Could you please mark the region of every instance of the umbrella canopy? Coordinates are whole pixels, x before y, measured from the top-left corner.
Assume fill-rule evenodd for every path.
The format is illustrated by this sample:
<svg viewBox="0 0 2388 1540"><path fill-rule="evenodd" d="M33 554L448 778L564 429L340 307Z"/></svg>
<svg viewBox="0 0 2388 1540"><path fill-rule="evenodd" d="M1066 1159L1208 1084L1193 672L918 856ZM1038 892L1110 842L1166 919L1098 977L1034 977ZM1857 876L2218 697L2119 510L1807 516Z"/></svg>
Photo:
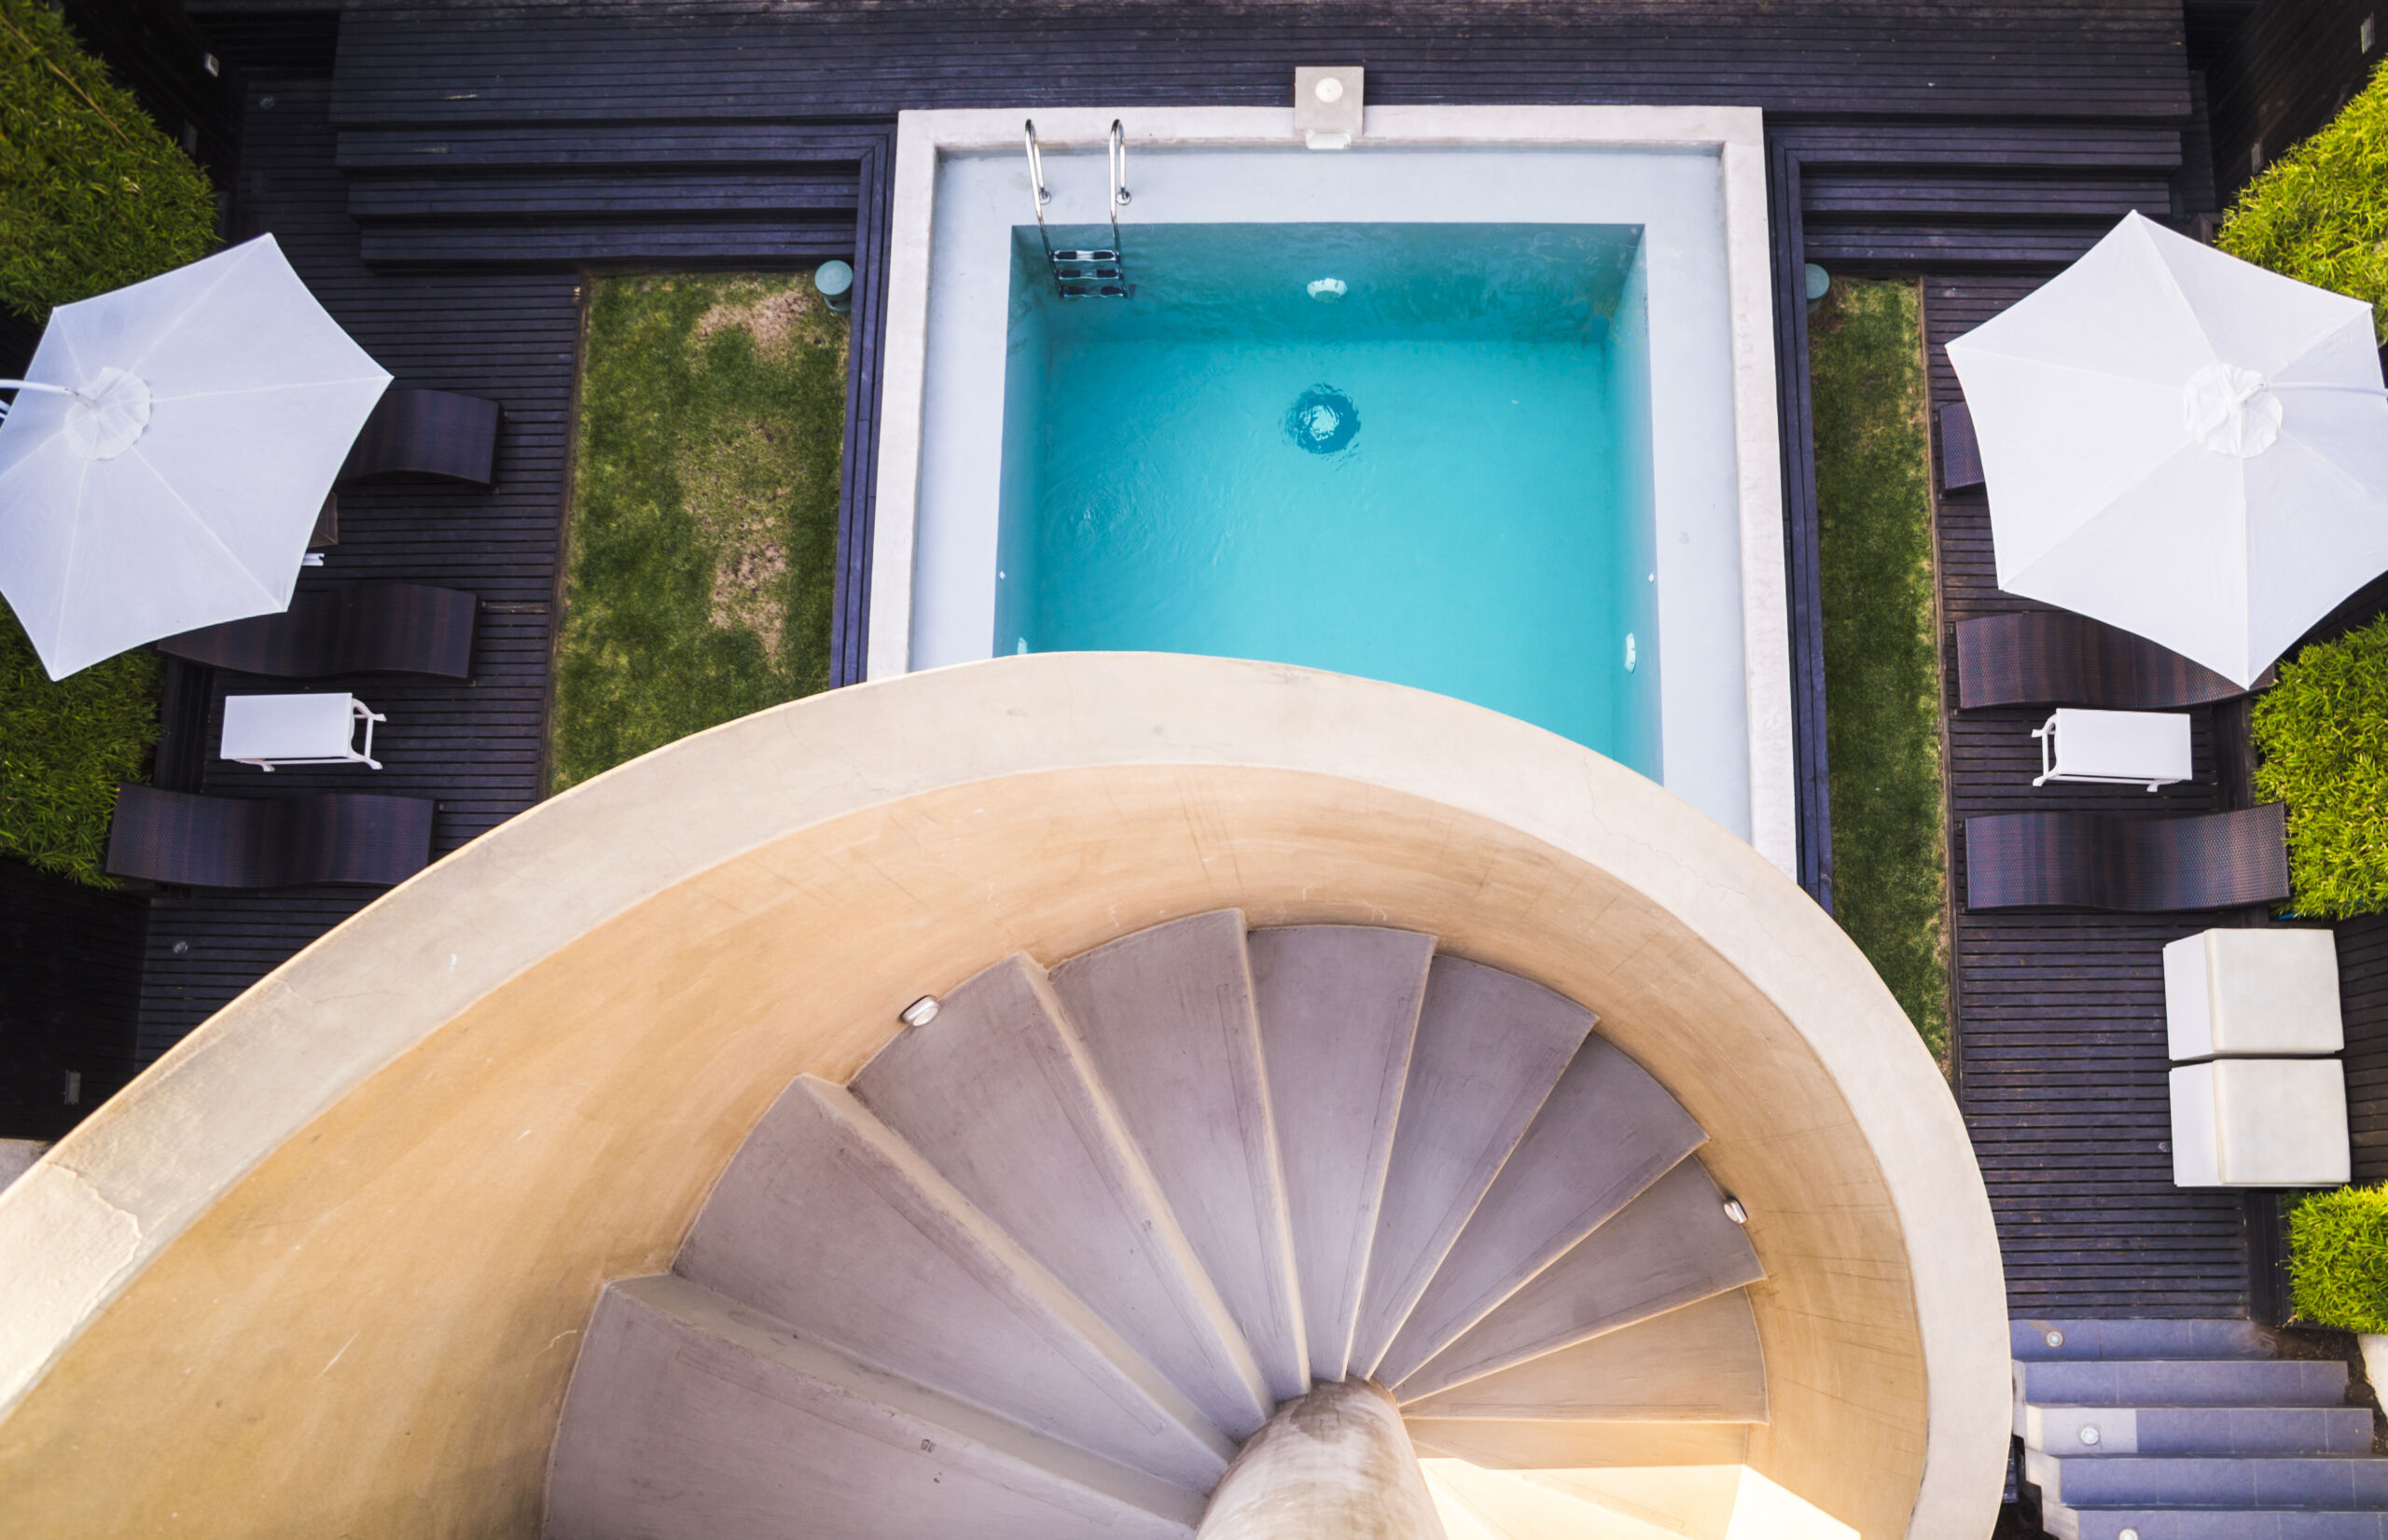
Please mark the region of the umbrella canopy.
<svg viewBox="0 0 2388 1540"><path fill-rule="evenodd" d="M2388 415L2369 305L2252 267L2132 214L2064 272L2004 313L1947 345L1976 427L1990 500L1999 586L2105 621L2158 642L2246 687L2322 616L2388 565Z"/></svg>
<svg viewBox="0 0 2388 1540"><path fill-rule="evenodd" d="M0 588L53 679L154 638L287 606L313 522L341 461L391 378L330 319L267 235L153 279L55 310L0 434Z"/></svg>

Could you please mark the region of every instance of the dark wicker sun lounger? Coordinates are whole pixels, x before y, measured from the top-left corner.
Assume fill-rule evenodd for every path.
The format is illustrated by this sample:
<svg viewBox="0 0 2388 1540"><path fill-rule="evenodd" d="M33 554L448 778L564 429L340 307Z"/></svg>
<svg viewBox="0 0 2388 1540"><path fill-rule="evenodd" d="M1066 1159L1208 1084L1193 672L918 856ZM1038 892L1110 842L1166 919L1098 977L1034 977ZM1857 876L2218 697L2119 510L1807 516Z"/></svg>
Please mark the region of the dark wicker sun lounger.
<svg viewBox="0 0 2388 1540"><path fill-rule="evenodd" d="M2021 704L2070 705L2122 710L2178 709L2229 699L2249 693L2233 682L2155 643L2089 617L2067 612L2030 612L1983 617L1957 623L1959 709ZM2263 688L2273 677L2269 671L2256 684Z"/></svg>
<svg viewBox="0 0 2388 1540"><path fill-rule="evenodd" d="M478 608L478 596L468 591L407 583L370 583L312 590L297 595L286 612L229 621L157 642L160 651L194 662L246 673L288 678L314 678L363 673L405 673L468 679Z"/></svg>
<svg viewBox="0 0 2388 1540"><path fill-rule="evenodd" d="M1984 485L1984 475L1979 456L1978 444L1970 419L1969 408L1963 403L1953 403L1941 407L1938 415L1941 440L1940 480L1943 493L1951 493Z"/></svg>
<svg viewBox="0 0 2388 1540"><path fill-rule="evenodd" d="M415 389L387 390L359 433L337 479L341 483L378 479L455 480L487 488L493 484L495 451L504 410L496 401L449 392Z"/></svg>
<svg viewBox="0 0 2388 1540"><path fill-rule="evenodd" d="M368 794L329 794L271 798L208 798L135 785L120 786L105 866L110 874L193 886L255 889L325 883L392 885L427 865L434 803L428 799Z"/></svg>
<svg viewBox="0 0 2388 1540"><path fill-rule="evenodd" d="M2238 812L2170 818L2069 812L1980 815L1965 820L1966 904L1968 910L2031 908L2151 912L2219 909L2280 901L2290 896L2284 804L2275 803Z"/></svg>

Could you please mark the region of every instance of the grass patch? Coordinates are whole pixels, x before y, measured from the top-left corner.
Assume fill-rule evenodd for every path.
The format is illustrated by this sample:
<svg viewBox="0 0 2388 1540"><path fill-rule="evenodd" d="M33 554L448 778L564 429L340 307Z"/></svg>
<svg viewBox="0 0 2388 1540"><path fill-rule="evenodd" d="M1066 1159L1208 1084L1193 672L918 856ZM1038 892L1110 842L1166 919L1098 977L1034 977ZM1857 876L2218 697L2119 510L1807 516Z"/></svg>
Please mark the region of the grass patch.
<svg viewBox="0 0 2388 1540"><path fill-rule="evenodd" d="M2388 1333L2388 1187L2351 1187L2308 1195L2291 1211L2289 1271L2294 1310L2300 1322L2371 1334Z"/></svg>
<svg viewBox="0 0 2388 1540"><path fill-rule="evenodd" d="M805 275L623 276L594 281L590 295L549 758L549 790L561 790L681 737L826 687L846 373L847 319L826 311Z"/></svg>
<svg viewBox="0 0 2388 1540"><path fill-rule="evenodd" d="M1938 729L1938 686L1920 284L1911 281L1854 282L1839 278L1811 316L1811 359L1836 910L1839 922L1874 965L1936 1056L1946 1062L1948 1050L1945 851Z"/></svg>
<svg viewBox="0 0 2388 1540"><path fill-rule="evenodd" d="M2281 664L2277 687L2257 696L2250 719L2259 757L2255 784L2262 798L2286 802L2294 908L2300 914L2336 919L2388 909L2388 617L2382 617L2333 641L2308 647Z"/></svg>
<svg viewBox="0 0 2388 1540"><path fill-rule="evenodd" d="M161 659L145 647L86 668L60 682L49 681L29 640L12 615L0 609L0 851L40 868L94 886L115 885L101 870L118 783L146 781L149 753L160 734L158 698Z"/></svg>

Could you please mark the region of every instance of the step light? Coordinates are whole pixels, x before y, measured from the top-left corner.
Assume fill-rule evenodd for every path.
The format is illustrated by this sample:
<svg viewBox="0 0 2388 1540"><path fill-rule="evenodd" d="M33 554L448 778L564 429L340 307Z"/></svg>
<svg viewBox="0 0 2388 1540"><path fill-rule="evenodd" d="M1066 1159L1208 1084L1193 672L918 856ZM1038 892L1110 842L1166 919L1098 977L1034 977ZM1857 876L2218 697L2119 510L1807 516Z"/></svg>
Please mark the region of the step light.
<svg viewBox="0 0 2388 1540"><path fill-rule="evenodd" d="M933 1021L940 1010L940 1002L934 995L923 995L899 1012L899 1019L907 1027L923 1027Z"/></svg>
<svg viewBox="0 0 2388 1540"><path fill-rule="evenodd" d="M1722 1208L1727 1217L1738 1226L1746 1226L1748 1218L1746 1208L1738 1198L1728 1196L1723 1200Z"/></svg>

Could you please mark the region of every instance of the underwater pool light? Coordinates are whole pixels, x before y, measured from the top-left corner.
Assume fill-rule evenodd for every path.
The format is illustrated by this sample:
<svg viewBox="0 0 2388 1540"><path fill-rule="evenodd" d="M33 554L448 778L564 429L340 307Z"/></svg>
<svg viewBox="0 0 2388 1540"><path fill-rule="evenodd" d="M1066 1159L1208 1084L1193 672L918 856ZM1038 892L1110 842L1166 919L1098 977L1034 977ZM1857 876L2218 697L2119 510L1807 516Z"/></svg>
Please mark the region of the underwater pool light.
<svg viewBox="0 0 2388 1540"><path fill-rule="evenodd" d="M1348 286L1344 280L1333 277L1325 277L1309 282L1306 289L1312 298L1326 302L1338 301L1347 294Z"/></svg>

